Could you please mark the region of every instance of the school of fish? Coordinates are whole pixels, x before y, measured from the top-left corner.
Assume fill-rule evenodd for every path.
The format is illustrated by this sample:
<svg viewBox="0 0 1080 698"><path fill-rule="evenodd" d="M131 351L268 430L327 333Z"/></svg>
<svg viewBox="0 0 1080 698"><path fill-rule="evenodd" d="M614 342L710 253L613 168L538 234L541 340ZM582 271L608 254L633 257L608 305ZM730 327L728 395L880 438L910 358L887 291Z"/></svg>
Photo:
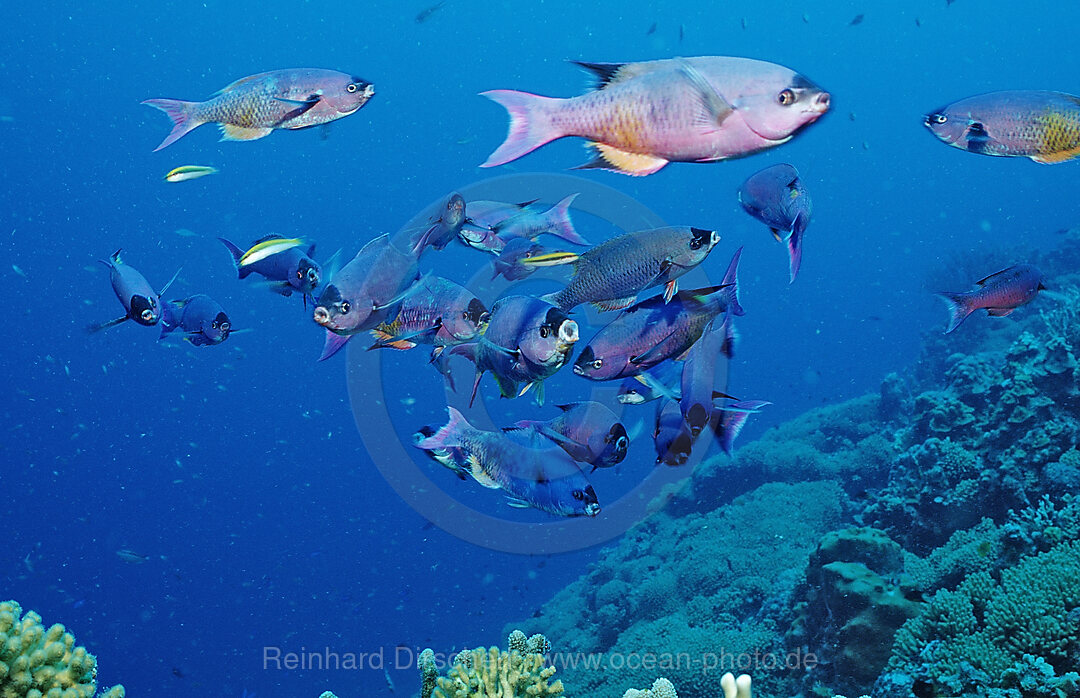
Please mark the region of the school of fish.
<svg viewBox="0 0 1080 698"><path fill-rule="evenodd" d="M444 425L419 425L411 443L459 477L502 492L512 504L563 517L597 517L603 506L590 477L616 470L638 440L641 420L627 428L625 407L656 402L651 431L656 463L679 467L714 443L727 454L748 418L772 403L736 398L728 393L740 315L738 268L743 251L717 230L689 225L627 231L593 244L575 230L571 215L577 194L569 191L560 200L515 202L472 200L451 191L425 225L398 235L371 236L348 263L315 259L315 244L300 237L269 234L243 248L220 236L239 279L260 276L259 284L284 297L298 294L326 335L320 361L332 357L354 336L367 332L373 341L367 350L431 347L429 359L454 392L452 356L474 365L470 407L490 373L501 398L517 398L531 393L539 407L546 401L545 381L565 367L587 381L620 381L615 402L560 400L557 414L522 420L495 430L478 429L453 406ZM595 88L578 97L552 98L504 88L481 93L508 111L507 138L481 165L489 168L512 162L556 139L583 137L594 157L576 169L601 169L636 176L652 175L673 162L712 162L744 157L785 144L829 112L833 96L803 75L776 63L741 57L705 56L624 63L574 62L595 76ZM347 72L307 68L278 70L240 78L203 102L151 98L143 103L167 113L173 128L155 150L163 149L204 123L218 123L223 140L257 140L274 131L320 127L358 112L374 96L374 84ZM1015 89L963 98L923 116L924 127L945 144L971 153L1057 164L1080 156L1080 98L1060 92ZM170 281L158 290L118 252L103 261L124 315L89 327L92 333L127 322L160 327L160 339L180 337L196 347L218 346L235 332L224 308L204 293L166 301ZM789 282L798 276L813 209L808 191L796 166L782 162L749 174L732 198L787 248ZM548 295L505 294L487 307L476 293L420 264L453 244L488 255L494 277L518 282L547 267L566 279ZM1004 318L1046 291L1040 270L1022 262L977 281L972 291L939 293L949 308L948 334L977 309ZM721 242L732 255L719 284L680 289L680 278L704 265ZM218 172L214 167L184 164L166 174L166 182L192 181ZM590 305L610 318L588 339L582 338L581 305ZM416 15L419 24L442 7L440 2Z"/></svg>

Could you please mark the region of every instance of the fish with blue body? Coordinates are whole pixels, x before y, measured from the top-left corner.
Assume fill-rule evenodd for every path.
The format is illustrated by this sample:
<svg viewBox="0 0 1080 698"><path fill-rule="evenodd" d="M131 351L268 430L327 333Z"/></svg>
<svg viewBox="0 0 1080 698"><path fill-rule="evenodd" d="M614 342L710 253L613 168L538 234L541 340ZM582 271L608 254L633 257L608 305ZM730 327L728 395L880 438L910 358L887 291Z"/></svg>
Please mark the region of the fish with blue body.
<svg viewBox="0 0 1080 698"><path fill-rule="evenodd" d="M732 455L734 441L744 427L749 416L758 412L764 407L772 404L771 402L759 400L745 400L743 401L734 401L725 405L713 413L710 419L710 426L716 441L728 456Z"/></svg>
<svg viewBox="0 0 1080 698"><path fill-rule="evenodd" d="M690 433L684 420L678 402L673 400L666 400L657 404L653 436L657 464L663 463L670 466L677 466L684 465L688 460L691 454L694 441L694 436Z"/></svg>
<svg viewBox="0 0 1080 698"><path fill-rule="evenodd" d="M256 241L248 250L244 251L225 238L217 238L229 251L240 280L254 273L264 277L272 290L286 297L291 296L294 291L300 292L306 300L318 288L321 278L321 267L313 258L315 245L308 245L298 238L285 238L279 235L268 235Z"/></svg>
<svg viewBox="0 0 1080 698"><path fill-rule="evenodd" d="M110 270L110 282L116 296L125 310L125 315L110 321L89 326L88 331L92 333L116 326L128 320L132 320L138 324L146 326L154 326L160 321L162 312L162 303L160 297L175 280L176 275L159 291L155 290L141 273L121 260L121 250L117 250L108 260L98 260Z"/></svg>
<svg viewBox="0 0 1080 698"><path fill-rule="evenodd" d="M575 63L596 75L598 88L581 96L564 99L549 98L513 90L497 90L480 93L506 109L511 120L506 140L481 166L490 167L508 163L556 139L571 136L585 137L597 156L580 169L600 168L637 176L650 175L672 162L711 162L747 155L782 144L829 110L830 95L798 73L782 66L747 58L706 56L625 63Z"/></svg>
<svg viewBox="0 0 1080 698"><path fill-rule="evenodd" d="M596 494L585 474L573 459L557 446L543 448L524 444L501 433L482 430L474 428L458 410L448 406L449 422L430 436L414 439L414 445L418 448L442 454L453 464L461 463L461 468L483 486L503 490L515 505L534 508L559 516L595 516L601 511Z"/></svg>
<svg viewBox="0 0 1080 698"><path fill-rule="evenodd" d="M727 374L727 362L733 353L732 317L727 315L722 319L714 318L705 329L701 336L686 353L681 378L679 404L685 422L694 439L708 426L714 410L714 400L718 397L730 397L716 389L718 381L726 390Z"/></svg>
<svg viewBox="0 0 1080 698"><path fill-rule="evenodd" d="M614 380L636 375L668 360L683 356L700 337L709 323L722 312L739 316L744 313L738 300L737 270L742 248L734 254L721 285L679 292L667 303L662 295L648 298L623 311L593 337L574 363L574 374L596 381Z"/></svg>
<svg viewBox="0 0 1080 698"><path fill-rule="evenodd" d="M537 402L542 404L544 399L544 380L559 370L568 360L579 337L577 323L569 318L566 313L544 301L533 297L515 295L499 299L492 307L487 329L477 341L453 346L449 352L468 358L476 367L476 375L470 399L470 406L475 399L480 380L485 372L490 372L496 380L502 397L519 397L534 387ZM524 389L517 388L524 382Z"/></svg>
<svg viewBox="0 0 1080 698"><path fill-rule="evenodd" d="M350 262L340 269L320 293L313 314L314 321L327 330L323 352L319 360L325 360L341 349L352 335L372 329L393 316L419 277L417 253L400 251L387 235L382 235L368 242Z"/></svg>
<svg viewBox="0 0 1080 698"><path fill-rule="evenodd" d="M207 101L195 102L172 99L150 99L141 103L162 110L174 124L172 130L155 151L161 150L199 126L208 123L219 123L223 140L243 141L263 138L276 129L296 130L324 124L353 114L367 103L374 94L374 87L370 82L346 73L322 69L285 69L247 76L228 85Z"/></svg>
<svg viewBox="0 0 1080 698"><path fill-rule="evenodd" d="M751 176L743 183L738 192L738 200L747 213L768 226L776 241L786 243L788 249L790 282L793 282L801 266L803 239L812 214L812 203L795 167L782 163L764 169Z"/></svg>
<svg viewBox="0 0 1080 698"><path fill-rule="evenodd" d="M222 343L228 338L232 328L232 323L221 305L205 294L196 294L186 299L165 302L161 323L162 327L159 339L164 339L179 330L183 335L182 339L196 346L210 346Z"/></svg>
<svg viewBox="0 0 1080 698"><path fill-rule="evenodd" d="M683 363L668 361L659 364L649 369L623 379L617 394L617 400L622 404L639 405L663 398L673 399L677 401L681 399L681 376Z"/></svg>
<svg viewBox="0 0 1080 698"><path fill-rule="evenodd" d="M418 281L407 297L402 300L394 317L381 323L370 332L376 341L369 349L388 348L406 350L421 344L433 345L438 349L474 340L486 326L489 314L483 303L468 289L450 280L432 275L426 275Z"/></svg>
<svg viewBox="0 0 1080 698"><path fill-rule="evenodd" d="M492 280L501 274L509 281L522 280L533 274L541 266L556 266L562 264L570 264L577 260L578 255L568 252L550 249L528 238L514 238L507 242L493 262L493 270ZM542 256L549 262L543 265L527 264L528 260Z"/></svg>
<svg viewBox="0 0 1080 698"><path fill-rule="evenodd" d="M548 297L549 301L566 311L584 303L590 303L602 310L619 310L632 305L642 291L657 286L665 286L664 299L669 301L678 290L678 278L695 268L705 260L720 238L718 232L689 227L666 227L627 233L615 237L581 254L573 263L573 274L566 287ZM549 259L541 254L524 261L527 266L543 265Z"/></svg>
<svg viewBox="0 0 1080 698"><path fill-rule="evenodd" d="M534 201L520 204L513 204L491 201L476 201L468 203L468 218L471 227L489 230L496 234L504 242L516 238L534 239L544 234L555 236L577 245L586 246L591 244L576 231L570 217L571 206L579 194L575 193L565 197L548 209Z"/></svg>
<svg viewBox="0 0 1080 698"><path fill-rule="evenodd" d="M552 440L576 461L591 464L594 468L614 466L624 460L630 441L627 431L620 419L611 409L601 403L592 400L556 406L561 410L561 414L547 421L531 420L522 420L503 430L531 429Z"/></svg>
<svg viewBox="0 0 1080 698"><path fill-rule="evenodd" d="M466 214L466 203L463 197L458 193L454 192L447 199L441 208L439 217L435 219L413 243L412 250L417 255L421 254L428 246L438 250L442 250L452 241L456 239L467 219Z"/></svg>
<svg viewBox="0 0 1080 698"><path fill-rule="evenodd" d="M1080 156L1080 97L1060 92L1033 90L1016 90L989 93L963 99L933 112L924 118L924 125L941 141L955 148L978 154L1003 157L1025 157L1042 164L1065 162Z"/></svg>
<svg viewBox="0 0 1080 698"><path fill-rule="evenodd" d="M946 334L955 330L972 312L984 308L989 316L998 317L1008 316L1017 308L1033 301L1040 291L1044 291L1043 275L1036 267L1026 264L1015 265L990 275L976 282L978 289L965 292L941 292L937 294L945 300L950 312L950 319Z"/></svg>

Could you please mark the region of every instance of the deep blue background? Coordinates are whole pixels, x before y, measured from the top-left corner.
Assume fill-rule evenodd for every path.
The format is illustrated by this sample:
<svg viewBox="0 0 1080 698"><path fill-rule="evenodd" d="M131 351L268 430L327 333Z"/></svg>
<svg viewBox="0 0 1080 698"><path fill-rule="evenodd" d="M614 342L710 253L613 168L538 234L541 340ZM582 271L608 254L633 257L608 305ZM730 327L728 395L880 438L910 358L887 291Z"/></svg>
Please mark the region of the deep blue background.
<svg viewBox="0 0 1080 698"><path fill-rule="evenodd" d="M970 250L1050 246L1054 230L1077 222L1077 164L1050 166L968 155L937 143L921 126L921 115L952 100L991 89L1038 88L1080 92L1074 32L1080 9L1058 2L914 1L886 9L883 3L666 3L662 13L649 3L490 3L450 0L422 25L413 20L425 3L207 2L5 4L0 13L0 174L0 233L9 301L0 308L5 350L0 453L1 594L66 624L100 657L103 683L124 682L134 695L313 695L331 687L344 697L386 690L383 674L262 671L262 646L368 652L397 645L449 647L501 642L502 624L529 613L582 570L595 551L544 559L492 554L431 529L387 487L356 436L340 359L316 365L323 337L298 303L238 283L217 235L245 243L272 231L317 240L321 259L340 247L349 256L375 234L395 230L421 207L468 182L513 171L562 171L586 159L579 140L560 141L495 172L476 168L505 136L505 113L476 92L510 87L558 97L578 94L587 79L564 60L620 61L684 55L746 55L792 66L832 92L834 111L790 144L746 160L707 165L674 165L644 180L597 172L584 174L636 197L670 222L718 228L725 238L707 268L718 276L735 246L745 244L742 336L733 390L777 403L748 428L749 436L805 409L874 390L884 372L906 367L917 353L920 332L944 328L945 312L924 286L927 274ZM374 81L378 95L361 112L335 124L327 141L316 132L278 133L255 143L219 143L213 126L202 127L161 153L151 152L169 130L164 115L138 104L150 96L201 99L239 77L266 70L302 66L338 68ZM158 285L184 266L170 297L206 291L226 305L236 326L252 329L220 347L199 350L156 343L157 330L129 325L90 337L81 328L119 312L99 260L121 246L128 261ZM733 192L746 175L781 160L797 165L816 203L800 278L789 287L784 249L737 207ZM400 395L416 404L392 404L403 434L443 419L442 401L429 399L439 379L418 356L393 356ZM164 184L163 173L180 164L214 164L222 174L185 185ZM511 517L497 494L461 485L463 499ZM461 251L425 257L425 267L486 261ZM416 690L415 673L392 671L399 693ZM127 564L114 554L124 547L152 557L143 564ZM628 468L596 477L613 492ZM433 470L440 485L452 490L457 481ZM642 440L635 456L647 460L651 447ZM958 289L973 280L956 273Z"/></svg>

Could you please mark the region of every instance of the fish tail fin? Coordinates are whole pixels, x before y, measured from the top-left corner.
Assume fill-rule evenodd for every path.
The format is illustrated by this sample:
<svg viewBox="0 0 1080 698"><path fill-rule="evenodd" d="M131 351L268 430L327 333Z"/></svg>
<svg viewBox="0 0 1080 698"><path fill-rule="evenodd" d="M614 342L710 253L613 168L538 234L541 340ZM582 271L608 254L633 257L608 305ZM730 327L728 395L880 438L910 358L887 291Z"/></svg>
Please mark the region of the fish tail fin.
<svg viewBox="0 0 1080 698"><path fill-rule="evenodd" d="M975 309L970 303L968 294L964 293L944 292L940 292L936 294L943 299L946 303L950 312L950 318L948 327L945 332L946 334L950 333L958 327Z"/></svg>
<svg viewBox="0 0 1080 698"><path fill-rule="evenodd" d="M506 108L510 118L508 134L504 142L488 158L480 167L492 167L504 164L517 159L550 142L566 135L552 124L545 106L562 100L549 98L513 90L493 90L479 93Z"/></svg>
<svg viewBox="0 0 1080 698"><path fill-rule="evenodd" d="M322 353L317 361L323 361L328 359L334 355L344 347L347 342L351 339L352 335L339 335L327 330Z"/></svg>
<svg viewBox="0 0 1080 698"><path fill-rule="evenodd" d="M732 455L734 441L744 427L749 415L757 413L761 408L772 403L764 401L744 401L732 403L721 410L715 422L714 431L717 440L723 450L728 456Z"/></svg>
<svg viewBox="0 0 1080 698"><path fill-rule="evenodd" d="M221 237L216 238L227 248L233 259L234 265L238 273L238 278L243 279L251 273L250 268L241 268L241 260L245 252L230 241Z"/></svg>
<svg viewBox="0 0 1080 698"><path fill-rule="evenodd" d="M156 152L172 144L192 130L206 122L194 117L195 107L201 103L170 99L149 99L141 103L163 111L172 121L173 127L168 136L153 150Z"/></svg>
<svg viewBox="0 0 1080 698"><path fill-rule="evenodd" d="M416 447L426 450L457 447L463 445L461 440L464 430L472 428L462 413L453 407L448 406L449 419L448 423L436 431L433 435L418 439L413 443Z"/></svg>
<svg viewBox="0 0 1080 698"><path fill-rule="evenodd" d="M728 304L728 311L735 316L743 316L745 313L739 301L738 294L738 282L737 278L738 266L743 249L743 247L739 247L734 254L723 278L722 285L726 287L726 292Z"/></svg>
<svg viewBox="0 0 1080 698"><path fill-rule="evenodd" d="M583 237L576 231L570 218L570 209L574 200L579 196L577 192L562 199L545 214L545 219L549 227L547 232L577 245L590 246L590 242Z"/></svg>
<svg viewBox="0 0 1080 698"><path fill-rule="evenodd" d="M789 256L789 268L790 276L789 283L793 282L797 275L801 265L802 249L802 239L805 226L800 224L801 214L799 214L793 227L793 229L787 241Z"/></svg>

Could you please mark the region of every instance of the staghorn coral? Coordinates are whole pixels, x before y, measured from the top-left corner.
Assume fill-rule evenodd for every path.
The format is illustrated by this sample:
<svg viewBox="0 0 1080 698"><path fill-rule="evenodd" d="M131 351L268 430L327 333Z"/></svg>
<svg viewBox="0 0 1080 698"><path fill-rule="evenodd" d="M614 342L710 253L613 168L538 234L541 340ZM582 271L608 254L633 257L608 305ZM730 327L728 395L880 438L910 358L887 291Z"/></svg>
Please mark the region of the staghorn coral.
<svg viewBox="0 0 1080 698"><path fill-rule="evenodd" d="M92 698L96 691L96 658L83 647L74 645L74 638L61 624L54 624L46 630L39 615L29 609L24 615L20 605L14 601L0 602L0 697L5 698L60 698ZM121 685L105 691L104 698L123 698L124 690Z"/></svg>
<svg viewBox="0 0 1080 698"><path fill-rule="evenodd" d="M530 650L549 648L547 641L543 634L526 638L525 633L515 630L508 637L508 650L504 652L495 647L464 650L455 657L454 664L445 677L436 675L433 695L437 698L541 698L558 697L564 693L561 680L550 681L556 670L554 666L545 666L544 654ZM423 681L427 686L433 665L425 666L424 655L434 658L426 649L421 655L421 669Z"/></svg>

